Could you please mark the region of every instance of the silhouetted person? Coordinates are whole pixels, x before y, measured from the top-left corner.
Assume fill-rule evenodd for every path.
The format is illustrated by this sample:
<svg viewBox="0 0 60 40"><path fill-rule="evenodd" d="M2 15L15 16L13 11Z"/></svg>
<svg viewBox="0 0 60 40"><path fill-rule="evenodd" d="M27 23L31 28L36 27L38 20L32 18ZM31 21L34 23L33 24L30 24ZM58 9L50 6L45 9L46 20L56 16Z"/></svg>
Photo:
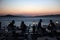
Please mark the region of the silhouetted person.
<svg viewBox="0 0 60 40"><path fill-rule="evenodd" d="M36 26L34 24L32 27L32 34L33 32L32 36L31 34L32 40L37 40L36 30Z"/></svg>
<svg viewBox="0 0 60 40"><path fill-rule="evenodd" d="M12 21L8 26L8 31L12 31L14 34L15 31L15 26L16 28L15 24L14 26L15 22L13 19Z"/></svg>
<svg viewBox="0 0 60 40"><path fill-rule="evenodd" d="M0 31L1 29L1 21L0 23Z"/></svg>
<svg viewBox="0 0 60 40"><path fill-rule="evenodd" d="M24 23L24 21L21 22L21 26L20 26L23 34L24 32L25 34L27 27Z"/></svg>
<svg viewBox="0 0 60 40"><path fill-rule="evenodd" d="M37 27L37 31L40 32L38 31L42 30L42 25L41 27L42 19L40 19L40 20Z"/></svg>
<svg viewBox="0 0 60 40"><path fill-rule="evenodd" d="M51 31L54 35L56 32L56 27L53 21L51 19L50 22L48 26L48 29L51 30Z"/></svg>
<svg viewBox="0 0 60 40"><path fill-rule="evenodd" d="M34 24L32 28L34 30L32 30L34 34L35 32L35 30L36 28Z"/></svg>

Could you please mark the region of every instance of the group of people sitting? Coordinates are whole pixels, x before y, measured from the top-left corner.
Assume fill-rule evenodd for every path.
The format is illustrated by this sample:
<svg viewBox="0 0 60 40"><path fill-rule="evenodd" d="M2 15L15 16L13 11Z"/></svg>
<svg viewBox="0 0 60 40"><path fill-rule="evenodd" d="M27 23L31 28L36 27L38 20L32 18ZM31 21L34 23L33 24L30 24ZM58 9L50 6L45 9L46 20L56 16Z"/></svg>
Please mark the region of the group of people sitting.
<svg viewBox="0 0 60 40"><path fill-rule="evenodd" d="M46 32L46 29L41 26L42 20L41 18L37 26L33 25L32 28L33 29L32 32L34 33L38 32L36 33L42 33ZM56 32L56 26L52 20L50 20L50 22L47 28L49 30L52 32ZM14 26L15 22L13 19L12 21L8 26L7 28L9 32L10 31L16 32L15 31L16 26L15 25ZM19 29L23 31L20 33L25 33L28 26L23 22L25 21L22 21ZM0 30L1 28L1 21L0 23ZM37 32L36 30L37 27Z"/></svg>
<svg viewBox="0 0 60 40"><path fill-rule="evenodd" d="M49 33L46 31L46 28L44 28L42 27L42 19L39 20L38 24L36 25L35 24L32 26L32 33L33 33L32 38L33 40L36 40L37 39L37 36L35 35L35 32L37 34L43 35L43 34L45 35L44 33ZM50 20L50 22L47 28L50 31L51 31L52 34L56 35L57 32L56 32L56 26L52 20ZM8 29L8 33L9 31L12 31L12 34L15 34L16 33L16 29L17 27L14 25L15 24L15 21L13 19L12 22L10 24L8 24L7 29ZM25 34L28 26L24 23L24 21L21 21L21 25L20 25L19 30L21 30L21 32L22 34ZM1 22L0 22L0 30L1 30ZM38 29L36 30L36 29ZM28 31L28 32L30 32ZM29 30L29 29L28 29ZM20 33L19 34L20 34Z"/></svg>

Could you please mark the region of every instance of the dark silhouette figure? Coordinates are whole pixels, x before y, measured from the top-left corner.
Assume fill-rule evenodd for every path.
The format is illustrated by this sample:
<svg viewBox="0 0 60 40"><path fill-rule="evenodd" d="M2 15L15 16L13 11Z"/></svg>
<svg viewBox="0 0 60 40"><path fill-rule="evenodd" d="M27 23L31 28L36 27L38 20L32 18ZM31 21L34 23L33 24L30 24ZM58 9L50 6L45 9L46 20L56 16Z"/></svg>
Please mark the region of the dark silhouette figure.
<svg viewBox="0 0 60 40"><path fill-rule="evenodd" d="M32 27L32 33L34 33L30 36L32 36L32 40L37 40L36 28L36 26L34 24Z"/></svg>
<svg viewBox="0 0 60 40"><path fill-rule="evenodd" d="M21 22L21 26L20 26L23 34L24 32L25 34L27 27L24 23L24 21Z"/></svg>
<svg viewBox="0 0 60 40"><path fill-rule="evenodd" d="M1 21L0 23L0 31L1 29Z"/></svg>
<svg viewBox="0 0 60 40"><path fill-rule="evenodd" d="M42 20L41 18L38 24L38 30L41 26L41 24Z"/></svg>
<svg viewBox="0 0 60 40"><path fill-rule="evenodd" d="M15 33L15 26L16 28L15 24L14 26L15 22L13 19L12 21L8 26L8 31L13 31L11 32Z"/></svg>
<svg viewBox="0 0 60 40"><path fill-rule="evenodd" d="M32 30L34 34L35 32L35 30L36 28L34 24L32 28L34 30Z"/></svg>
<svg viewBox="0 0 60 40"><path fill-rule="evenodd" d="M42 21L42 20L41 18L38 24L37 29L38 33L42 31L43 29L41 25Z"/></svg>
<svg viewBox="0 0 60 40"><path fill-rule="evenodd" d="M52 34L56 35L56 27L53 21L51 19L50 22L48 26L48 28L51 32Z"/></svg>

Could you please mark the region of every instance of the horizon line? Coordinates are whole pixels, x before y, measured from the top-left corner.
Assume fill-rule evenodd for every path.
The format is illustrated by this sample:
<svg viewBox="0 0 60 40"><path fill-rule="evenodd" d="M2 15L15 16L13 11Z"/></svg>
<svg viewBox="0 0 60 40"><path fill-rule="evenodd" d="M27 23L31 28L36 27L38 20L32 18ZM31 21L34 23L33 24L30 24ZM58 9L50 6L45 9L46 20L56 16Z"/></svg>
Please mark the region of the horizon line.
<svg viewBox="0 0 60 40"><path fill-rule="evenodd" d="M17 16L46 16L44 15L30 15L18 14L0 14L0 16L10 15ZM60 13L58 14L45 14L48 15L60 15Z"/></svg>

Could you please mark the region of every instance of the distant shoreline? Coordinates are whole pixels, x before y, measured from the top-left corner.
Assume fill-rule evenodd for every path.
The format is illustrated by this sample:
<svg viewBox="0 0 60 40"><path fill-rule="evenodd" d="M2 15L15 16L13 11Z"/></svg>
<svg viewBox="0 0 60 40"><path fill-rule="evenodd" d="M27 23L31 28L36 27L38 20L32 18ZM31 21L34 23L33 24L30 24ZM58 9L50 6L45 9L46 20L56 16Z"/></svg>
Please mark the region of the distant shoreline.
<svg viewBox="0 0 60 40"><path fill-rule="evenodd" d="M60 14L56 14L58 15L48 15L36 16L30 16L18 15L20 16L16 15L2 15L4 16L0 15L0 17L60 17Z"/></svg>

